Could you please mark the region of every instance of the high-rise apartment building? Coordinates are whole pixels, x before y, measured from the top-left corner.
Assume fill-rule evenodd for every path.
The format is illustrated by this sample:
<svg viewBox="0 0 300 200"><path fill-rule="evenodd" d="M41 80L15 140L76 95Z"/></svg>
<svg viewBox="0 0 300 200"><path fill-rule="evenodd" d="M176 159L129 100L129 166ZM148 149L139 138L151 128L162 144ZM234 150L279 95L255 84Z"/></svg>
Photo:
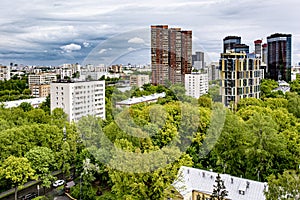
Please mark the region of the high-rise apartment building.
<svg viewBox="0 0 300 200"><path fill-rule="evenodd" d="M203 95L208 93L208 74L207 72L205 73L198 73L186 74L185 77L185 85L186 95L189 96L196 98L198 98Z"/></svg>
<svg viewBox="0 0 300 200"><path fill-rule="evenodd" d="M255 40L254 43L255 49L254 54L255 52L256 57L262 58L262 40Z"/></svg>
<svg viewBox="0 0 300 200"><path fill-rule="evenodd" d="M265 42L262 46L262 62L266 64L267 64L268 50L268 46Z"/></svg>
<svg viewBox="0 0 300 200"><path fill-rule="evenodd" d="M184 83L185 74L191 73L192 61L192 31L185 31L180 28L171 28L169 29L167 25L152 25L151 28L151 56L152 78L152 84L157 85L165 85L169 80L172 84L179 83Z"/></svg>
<svg viewBox="0 0 300 200"><path fill-rule="evenodd" d="M51 83L51 93L50 97L51 111L52 111L56 108L62 108L67 115L68 113L68 120L77 122L80 118L84 116L91 115L105 119L105 81L74 82L66 81L64 82L59 82Z"/></svg>
<svg viewBox="0 0 300 200"><path fill-rule="evenodd" d="M213 62L209 64L207 68L208 70L208 80L210 81L219 80L220 78L219 62Z"/></svg>
<svg viewBox="0 0 300 200"><path fill-rule="evenodd" d="M192 55L192 65L194 69L199 70L205 68L204 52L194 52L196 53Z"/></svg>
<svg viewBox="0 0 300 200"><path fill-rule="evenodd" d="M145 84L146 84L150 83L149 76L150 75L143 75L139 74L141 75L131 75L130 78L130 86L134 86L141 87Z"/></svg>
<svg viewBox="0 0 300 200"><path fill-rule="evenodd" d="M57 77L56 74L42 73L39 74L32 74L28 75L28 82L29 86L32 85L51 84L49 83L53 82L57 81Z"/></svg>
<svg viewBox="0 0 300 200"><path fill-rule="evenodd" d="M229 51L233 50L236 44L241 44L241 37L237 36L228 36L224 38L223 41L223 53L227 53L225 52Z"/></svg>
<svg viewBox="0 0 300 200"><path fill-rule="evenodd" d="M291 79L291 57L292 39L292 35L290 34L284 34L276 33L266 38L268 39L267 40L268 46L268 59L267 57L268 66L267 64L268 70L267 77L274 80L278 81L279 80L284 80L288 83Z"/></svg>
<svg viewBox="0 0 300 200"><path fill-rule="evenodd" d="M41 84L39 85L30 85L31 95L32 96L37 98L42 97L47 97L50 93L50 84Z"/></svg>
<svg viewBox="0 0 300 200"><path fill-rule="evenodd" d="M222 53L220 61L221 79L221 91L222 101L225 106L229 106L232 101L235 105L240 99L249 97L260 98L260 91L261 73L260 66L261 62L259 58L255 58L255 56L252 58L248 57L246 53Z"/></svg>

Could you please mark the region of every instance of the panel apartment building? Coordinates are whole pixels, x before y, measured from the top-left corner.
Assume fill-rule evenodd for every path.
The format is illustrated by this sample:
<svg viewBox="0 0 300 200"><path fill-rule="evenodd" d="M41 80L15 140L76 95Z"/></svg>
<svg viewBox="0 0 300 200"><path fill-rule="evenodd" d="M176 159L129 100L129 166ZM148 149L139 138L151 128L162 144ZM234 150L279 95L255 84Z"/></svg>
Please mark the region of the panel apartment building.
<svg viewBox="0 0 300 200"><path fill-rule="evenodd" d="M51 83L51 112L56 108L62 108L67 115L68 113L68 120L76 122L84 116L90 115L98 117L105 119L105 81L99 81L77 82L69 82L59 82Z"/></svg>
<svg viewBox="0 0 300 200"><path fill-rule="evenodd" d="M180 83L184 84L185 74L190 74L192 67L192 31L189 30L185 31L180 28L168 28L168 25L151 25L151 56L152 78L152 85L165 85L168 81L173 84Z"/></svg>

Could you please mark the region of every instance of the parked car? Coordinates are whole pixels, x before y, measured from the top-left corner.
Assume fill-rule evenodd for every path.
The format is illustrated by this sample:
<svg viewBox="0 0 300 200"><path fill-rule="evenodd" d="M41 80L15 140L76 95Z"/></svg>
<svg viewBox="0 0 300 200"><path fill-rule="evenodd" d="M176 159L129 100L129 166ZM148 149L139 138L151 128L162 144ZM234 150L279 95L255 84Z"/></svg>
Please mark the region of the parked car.
<svg viewBox="0 0 300 200"><path fill-rule="evenodd" d="M18 198L18 199L23 200L30 200L38 196L37 195L37 194L33 192L34 193L29 193Z"/></svg>
<svg viewBox="0 0 300 200"><path fill-rule="evenodd" d="M53 187L57 187L62 185L66 182L63 180L58 180L53 183Z"/></svg>

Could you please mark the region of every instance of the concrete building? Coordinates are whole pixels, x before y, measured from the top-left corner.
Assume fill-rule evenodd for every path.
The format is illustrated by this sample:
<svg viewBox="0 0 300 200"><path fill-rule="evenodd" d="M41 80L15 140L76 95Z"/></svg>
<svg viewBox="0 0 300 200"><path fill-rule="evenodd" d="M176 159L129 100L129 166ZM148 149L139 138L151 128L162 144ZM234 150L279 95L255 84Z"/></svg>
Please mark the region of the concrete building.
<svg viewBox="0 0 300 200"><path fill-rule="evenodd" d="M262 46L262 63L263 63L267 64L268 50L268 46L265 42Z"/></svg>
<svg viewBox="0 0 300 200"><path fill-rule="evenodd" d="M151 83L150 82L150 80L148 75L131 75L130 78L130 86L134 86L141 87L145 84Z"/></svg>
<svg viewBox="0 0 300 200"><path fill-rule="evenodd" d="M40 85L30 85L31 95L32 96L37 98L42 97L47 97L50 93L50 84L42 84Z"/></svg>
<svg viewBox="0 0 300 200"><path fill-rule="evenodd" d="M165 85L169 80L172 84L179 83L184 83L185 74L190 74L192 67L192 31L185 31L180 28L168 28L168 25L152 25L151 28L151 56L152 80L152 84L157 85Z"/></svg>
<svg viewBox="0 0 300 200"><path fill-rule="evenodd" d="M35 98L29 99L17 100L13 101L3 102L4 106L4 108L10 108L17 107L21 105L21 103L28 103L35 108L36 108L42 103L46 101L46 98L44 97L42 98Z"/></svg>
<svg viewBox="0 0 300 200"><path fill-rule="evenodd" d="M291 79L292 81L296 80L297 75L300 75L300 63L297 63L299 64L292 67L291 75Z"/></svg>
<svg viewBox="0 0 300 200"><path fill-rule="evenodd" d="M29 86L33 85L50 84L52 82L58 81L57 80L57 78L56 74L44 73L40 73L42 74L32 74L28 75L28 82Z"/></svg>
<svg viewBox="0 0 300 200"><path fill-rule="evenodd" d="M193 68L197 70L204 69L205 67L204 52L194 52L196 53L192 55L192 64Z"/></svg>
<svg viewBox="0 0 300 200"><path fill-rule="evenodd" d="M261 60L258 58L252 58L248 57L246 53L222 53L220 61L221 90L222 102L225 106L229 106L232 101L236 105L240 99L245 98L251 97L258 98L260 97L260 92L261 72L260 68Z"/></svg>
<svg viewBox="0 0 300 200"><path fill-rule="evenodd" d="M284 80L288 83L291 79L291 56L292 50L291 52L292 44L292 35L290 34L286 34L276 33L266 38L268 39L267 40L268 46L268 56L267 60L268 64L267 66L268 68L266 77L277 81L280 80Z"/></svg>
<svg viewBox="0 0 300 200"><path fill-rule="evenodd" d="M254 43L255 49L254 54L255 52L256 57L261 58L262 58L262 40L255 40Z"/></svg>
<svg viewBox="0 0 300 200"><path fill-rule="evenodd" d="M176 190L180 193L181 197L177 199L186 200L204 200L211 199L210 197L212 194L218 173L210 171L182 166L178 173L178 179L172 184ZM268 190L268 186L267 183L260 182L242 178L237 177L226 174L219 174L223 182L224 180L224 185L228 194L225 198L225 200L265 200L266 198L264 192Z"/></svg>
<svg viewBox="0 0 300 200"><path fill-rule="evenodd" d="M64 112L68 114L68 120L77 122L80 118L84 116L91 115L105 119L105 81L76 82L65 81L67 82L59 82L51 83L51 112L56 108L63 108Z"/></svg>
<svg viewBox="0 0 300 200"><path fill-rule="evenodd" d="M186 74L185 77L185 85L186 95L189 96L196 98L198 98L203 95L208 93L208 74L207 72L205 73L198 73Z"/></svg>
<svg viewBox="0 0 300 200"><path fill-rule="evenodd" d="M10 80L11 77L10 74L11 73L10 66L4 66L0 65L0 81L9 80Z"/></svg>
<svg viewBox="0 0 300 200"><path fill-rule="evenodd" d="M213 62L209 64L207 68L208 70L208 81L210 81L219 80L220 78L219 62Z"/></svg>

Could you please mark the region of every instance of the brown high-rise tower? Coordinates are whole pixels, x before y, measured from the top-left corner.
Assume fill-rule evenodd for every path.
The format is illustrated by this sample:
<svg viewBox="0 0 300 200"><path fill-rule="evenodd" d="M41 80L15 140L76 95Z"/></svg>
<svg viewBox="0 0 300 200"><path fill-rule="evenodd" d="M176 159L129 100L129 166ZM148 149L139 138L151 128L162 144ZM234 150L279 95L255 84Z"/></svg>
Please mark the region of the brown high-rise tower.
<svg viewBox="0 0 300 200"><path fill-rule="evenodd" d="M151 28L151 54L152 76L152 84L157 85L165 85L169 80L172 84L179 83L184 83L184 78L185 74L191 73L192 61L192 31L183 31L179 28L171 28L169 29L167 25L152 25Z"/></svg>

